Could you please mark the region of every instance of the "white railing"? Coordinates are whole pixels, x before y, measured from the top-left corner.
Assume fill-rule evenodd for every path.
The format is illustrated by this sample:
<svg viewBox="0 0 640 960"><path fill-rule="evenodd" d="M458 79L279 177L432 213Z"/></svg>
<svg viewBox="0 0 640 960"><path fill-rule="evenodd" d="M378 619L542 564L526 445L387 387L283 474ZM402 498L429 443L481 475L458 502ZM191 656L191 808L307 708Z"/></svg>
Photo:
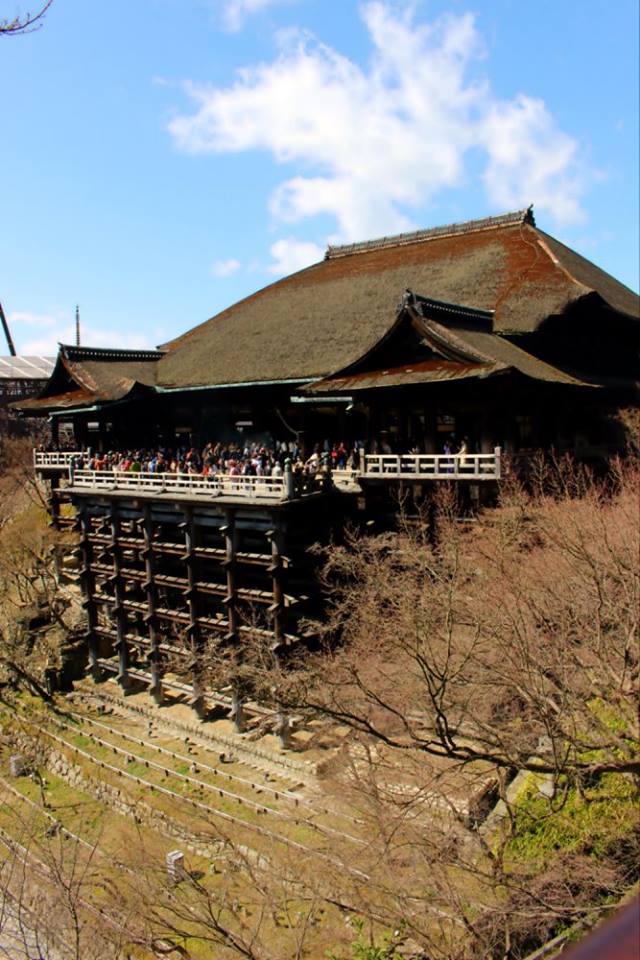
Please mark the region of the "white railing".
<svg viewBox="0 0 640 960"><path fill-rule="evenodd" d="M430 479L456 480L457 479L492 480L500 478L500 448L495 448L494 452L489 454L437 454L364 455L364 467L359 476L368 479L390 479L394 478L415 480Z"/></svg>
<svg viewBox="0 0 640 960"><path fill-rule="evenodd" d="M102 491L125 491L156 494L194 494L205 497L234 497L248 499L287 500L302 492L295 485L290 469L281 477L271 477L161 473L84 469L75 465L82 460L82 452L45 452L35 451L34 466L40 469L68 467L71 487ZM360 480L495 480L501 477L501 448L496 448L492 454L438 454L364 455L361 470L339 469L333 471L332 478L335 487L346 492L358 492Z"/></svg>
<svg viewBox="0 0 640 960"><path fill-rule="evenodd" d="M207 496L223 496L262 499L284 499L286 494L285 477L275 477L182 474L76 469L70 469L70 484L74 487L96 490L113 491L121 490L159 494L168 493L176 494L185 493Z"/></svg>
<svg viewBox="0 0 640 960"><path fill-rule="evenodd" d="M351 468L334 468L331 473L332 481L337 488L342 488L348 490L353 490L360 489L358 485L358 480L361 475L359 471Z"/></svg>
<svg viewBox="0 0 640 960"><path fill-rule="evenodd" d="M33 450L34 468L61 467L67 467L75 460L83 458L83 451L69 451L59 452L55 451L49 452Z"/></svg>

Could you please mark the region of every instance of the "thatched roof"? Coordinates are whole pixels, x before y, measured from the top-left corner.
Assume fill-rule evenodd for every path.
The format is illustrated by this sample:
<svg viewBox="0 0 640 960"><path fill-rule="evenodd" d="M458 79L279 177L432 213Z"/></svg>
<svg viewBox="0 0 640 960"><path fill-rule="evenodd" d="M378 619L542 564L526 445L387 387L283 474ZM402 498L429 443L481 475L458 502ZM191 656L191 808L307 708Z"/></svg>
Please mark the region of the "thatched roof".
<svg viewBox="0 0 640 960"><path fill-rule="evenodd" d="M159 351L139 351L96 348L61 345L57 360L49 381L38 397L16 403L15 408L33 413L51 410L71 410L121 400L137 390L152 386L155 382L158 361L162 355Z"/></svg>
<svg viewBox="0 0 640 960"><path fill-rule="evenodd" d="M309 385L304 391L311 396L333 394L342 395L365 390L422 385L429 383L448 382L469 379L483 378L502 372L506 369L501 363L463 363L448 361L441 359L432 359L377 370L349 373L340 373Z"/></svg>
<svg viewBox="0 0 640 960"><path fill-rule="evenodd" d="M66 346L61 349L66 368L72 378L81 385L94 392L97 398L107 400L119 399L131 390L135 383L151 387L156 381L157 363L162 355L156 351L133 351L70 347Z"/></svg>
<svg viewBox="0 0 640 960"><path fill-rule="evenodd" d="M41 396L14 405L26 411L73 410L123 400L142 392L285 382L293 387L335 375L328 387L318 384L318 391L338 389L336 378L364 373L356 364L375 348L380 354L395 330L406 289L420 292L447 327L444 333L431 324L431 336L448 339L444 354L432 364L417 369L418 356L409 364L395 365L392 378L383 369L394 362L383 356L377 386L407 381L409 367L414 382L492 375L510 369L536 379L568 384L586 383L523 351L507 337L535 332L550 316L568 324L572 307L580 302L586 313L597 315L604 304L622 318L640 316L639 297L609 275L537 228L529 210L329 249L323 261L267 286L155 351L131 351L62 346L52 375ZM445 321L450 308L456 314L455 329ZM466 331L460 341L458 326Z"/></svg>
<svg viewBox="0 0 640 960"><path fill-rule="evenodd" d="M601 384L580 379L534 356L491 329L492 314L470 307L444 303L421 297L407 291L397 321L386 339L354 364L306 387L307 394L341 394L393 386L397 387L473 378L483 379L510 371L538 381L575 386L596 386ZM419 339L419 350L403 364L390 367L386 358L393 353L393 343L403 339L403 329L411 328Z"/></svg>
<svg viewBox="0 0 640 960"><path fill-rule="evenodd" d="M560 314L579 299L596 294L614 309L633 316L640 314L638 297L624 285L535 227L530 210L343 247L330 247L324 261L271 284L162 347L167 352L158 365L157 386L167 388L319 378L346 367L365 354L393 326L404 291L409 288L439 300L472 305L494 312L493 329L500 333L532 333L548 316Z"/></svg>

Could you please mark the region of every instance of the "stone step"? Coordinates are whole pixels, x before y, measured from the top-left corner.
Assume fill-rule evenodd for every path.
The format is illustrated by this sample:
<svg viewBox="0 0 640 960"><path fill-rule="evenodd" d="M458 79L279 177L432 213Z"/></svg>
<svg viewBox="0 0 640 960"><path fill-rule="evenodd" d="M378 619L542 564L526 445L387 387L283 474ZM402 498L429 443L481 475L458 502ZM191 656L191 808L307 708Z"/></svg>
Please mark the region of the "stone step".
<svg viewBox="0 0 640 960"><path fill-rule="evenodd" d="M118 693L119 688L112 679L104 683L111 686L108 691L87 681L76 683L75 690L85 696L110 705L126 716L136 715L151 721L160 728L182 736L186 734L205 749L227 750L237 757L239 762L255 769L265 770L296 783L301 782L310 787L317 787L316 764L289 756L267 747L243 740L242 734L228 735L208 729L201 723L188 721L181 718L170 718L167 714L171 707L136 703Z"/></svg>

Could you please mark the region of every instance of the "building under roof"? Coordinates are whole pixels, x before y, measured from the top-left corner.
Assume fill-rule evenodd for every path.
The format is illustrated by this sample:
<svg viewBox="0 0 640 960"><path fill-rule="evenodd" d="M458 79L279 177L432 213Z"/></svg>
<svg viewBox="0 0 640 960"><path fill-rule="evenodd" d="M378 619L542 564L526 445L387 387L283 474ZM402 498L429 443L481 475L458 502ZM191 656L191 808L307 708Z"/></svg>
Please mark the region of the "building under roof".
<svg viewBox="0 0 640 960"><path fill-rule="evenodd" d="M467 433L478 446L498 443L516 448L540 444L571 448L577 434L597 433L595 423L617 406L633 403L638 379L639 298L632 290L539 229L530 210L328 249L324 260L267 286L154 351L103 350L62 345L51 377L39 398L20 404L25 413L73 417L79 441L86 440L86 423L98 424L102 443L142 442L144 430L166 441L188 432L194 442L231 435L240 421L261 434L294 433L318 440L331 431L362 438L385 432L397 443L437 449L444 429Z"/></svg>
<svg viewBox="0 0 640 960"><path fill-rule="evenodd" d="M42 390L52 374L55 364L55 357L27 356L0 356L0 405L36 394Z"/></svg>

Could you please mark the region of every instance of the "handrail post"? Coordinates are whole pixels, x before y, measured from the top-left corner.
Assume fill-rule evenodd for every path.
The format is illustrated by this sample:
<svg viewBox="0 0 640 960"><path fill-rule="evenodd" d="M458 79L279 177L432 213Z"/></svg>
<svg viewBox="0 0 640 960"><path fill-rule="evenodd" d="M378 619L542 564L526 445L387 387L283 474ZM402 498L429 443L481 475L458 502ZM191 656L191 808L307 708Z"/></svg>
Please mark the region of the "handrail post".
<svg viewBox="0 0 640 960"><path fill-rule="evenodd" d="M284 466L284 491L285 495L284 499L293 499L295 495L293 473L292 466L292 462L290 458L286 458Z"/></svg>
<svg viewBox="0 0 640 960"><path fill-rule="evenodd" d="M332 485L331 459L328 452L324 452L322 456L323 468L323 475L322 486L324 491L327 492L331 491Z"/></svg>

